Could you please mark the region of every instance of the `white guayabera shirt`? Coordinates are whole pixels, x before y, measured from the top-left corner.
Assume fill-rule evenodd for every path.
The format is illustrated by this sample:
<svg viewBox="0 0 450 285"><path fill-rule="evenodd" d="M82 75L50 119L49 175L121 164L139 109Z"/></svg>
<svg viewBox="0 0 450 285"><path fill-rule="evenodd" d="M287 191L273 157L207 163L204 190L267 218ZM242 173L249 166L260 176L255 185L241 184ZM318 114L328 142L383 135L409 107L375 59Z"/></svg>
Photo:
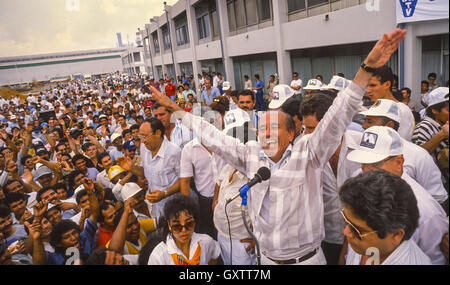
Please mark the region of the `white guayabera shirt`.
<svg viewBox="0 0 450 285"><path fill-rule="evenodd" d="M249 193L249 212L255 235L259 242L263 254L271 259L284 260L301 257L319 248L324 237L324 211L322 193L322 182L319 174L340 143L341 138L355 113L360 109L364 92L363 88L351 82L349 87L341 92L315 130L313 134L305 135L292 146L280 165L274 169L270 179L254 186ZM186 113L182 120L183 124L192 128L195 136L202 138L202 142L225 161L250 179L255 175L261 166L270 167L270 158L261 154L262 148L259 142L251 141L244 145L237 139L227 136L199 117ZM261 216L261 212L263 208L269 212L268 220Z"/></svg>

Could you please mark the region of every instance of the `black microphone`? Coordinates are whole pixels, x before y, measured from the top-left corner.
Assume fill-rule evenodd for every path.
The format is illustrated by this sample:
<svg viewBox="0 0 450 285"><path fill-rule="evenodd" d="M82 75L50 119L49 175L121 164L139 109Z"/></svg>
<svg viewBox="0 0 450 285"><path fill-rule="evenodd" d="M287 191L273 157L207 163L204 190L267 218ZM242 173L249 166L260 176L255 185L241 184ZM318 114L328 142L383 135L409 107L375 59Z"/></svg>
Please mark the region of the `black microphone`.
<svg viewBox="0 0 450 285"><path fill-rule="evenodd" d="M245 195L250 189L252 187L256 184L261 183L259 182L265 181L269 179L271 175L269 168L265 167L261 167L255 175L248 183L244 185L240 188L238 193L234 196L231 199L227 200L227 204L229 203L238 197L242 195Z"/></svg>

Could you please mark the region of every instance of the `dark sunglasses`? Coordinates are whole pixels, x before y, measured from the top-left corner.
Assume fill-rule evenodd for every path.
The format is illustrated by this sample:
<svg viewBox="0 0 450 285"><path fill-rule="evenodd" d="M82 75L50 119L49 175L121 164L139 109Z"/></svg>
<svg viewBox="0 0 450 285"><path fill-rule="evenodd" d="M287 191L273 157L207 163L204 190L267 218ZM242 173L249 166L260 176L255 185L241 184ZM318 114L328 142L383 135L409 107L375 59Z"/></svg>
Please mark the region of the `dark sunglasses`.
<svg viewBox="0 0 450 285"><path fill-rule="evenodd" d="M188 222L184 225L179 224L175 224L170 227L173 232L181 232L183 228L185 228L187 232L193 229L195 225L195 221L193 220Z"/></svg>

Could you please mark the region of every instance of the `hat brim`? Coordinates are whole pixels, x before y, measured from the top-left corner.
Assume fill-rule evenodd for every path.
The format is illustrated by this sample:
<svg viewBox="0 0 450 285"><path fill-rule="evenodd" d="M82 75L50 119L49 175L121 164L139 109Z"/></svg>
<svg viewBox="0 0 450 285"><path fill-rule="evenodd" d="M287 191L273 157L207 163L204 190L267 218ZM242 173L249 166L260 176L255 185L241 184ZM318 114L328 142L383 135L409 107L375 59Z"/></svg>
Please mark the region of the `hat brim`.
<svg viewBox="0 0 450 285"><path fill-rule="evenodd" d="M371 152L358 149L351 152L347 155L347 159L354 162L364 164L370 164L379 162L385 159L391 155L389 154L379 154Z"/></svg>
<svg viewBox="0 0 450 285"><path fill-rule="evenodd" d="M269 109L277 109L281 107L288 98L284 99L286 100L272 100L269 105Z"/></svg>
<svg viewBox="0 0 450 285"><path fill-rule="evenodd" d="M362 112L360 112L358 113L365 116L382 117L386 117L394 121L399 123L399 117L395 117L395 116L384 113L381 113L374 111L374 108L371 108L367 110Z"/></svg>

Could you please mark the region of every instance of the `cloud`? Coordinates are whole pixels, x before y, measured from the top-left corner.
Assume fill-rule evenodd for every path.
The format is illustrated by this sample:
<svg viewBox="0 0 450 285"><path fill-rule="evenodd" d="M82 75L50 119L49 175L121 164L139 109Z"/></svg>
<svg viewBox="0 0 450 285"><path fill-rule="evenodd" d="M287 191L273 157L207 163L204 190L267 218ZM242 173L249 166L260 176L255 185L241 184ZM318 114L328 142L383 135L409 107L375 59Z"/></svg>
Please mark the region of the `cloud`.
<svg viewBox="0 0 450 285"><path fill-rule="evenodd" d="M134 42L136 33L138 28L143 28L150 17L162 15L163 5L163 0L80 0L79 11L66 8L66 0L17 0L13 1L0 1L0 53L1 57L84 50L116 47L116 33L121 31L123 40L126 43L128 34L130 42ZM178 0L167 0L168 5L173 5Z"/></svg>

